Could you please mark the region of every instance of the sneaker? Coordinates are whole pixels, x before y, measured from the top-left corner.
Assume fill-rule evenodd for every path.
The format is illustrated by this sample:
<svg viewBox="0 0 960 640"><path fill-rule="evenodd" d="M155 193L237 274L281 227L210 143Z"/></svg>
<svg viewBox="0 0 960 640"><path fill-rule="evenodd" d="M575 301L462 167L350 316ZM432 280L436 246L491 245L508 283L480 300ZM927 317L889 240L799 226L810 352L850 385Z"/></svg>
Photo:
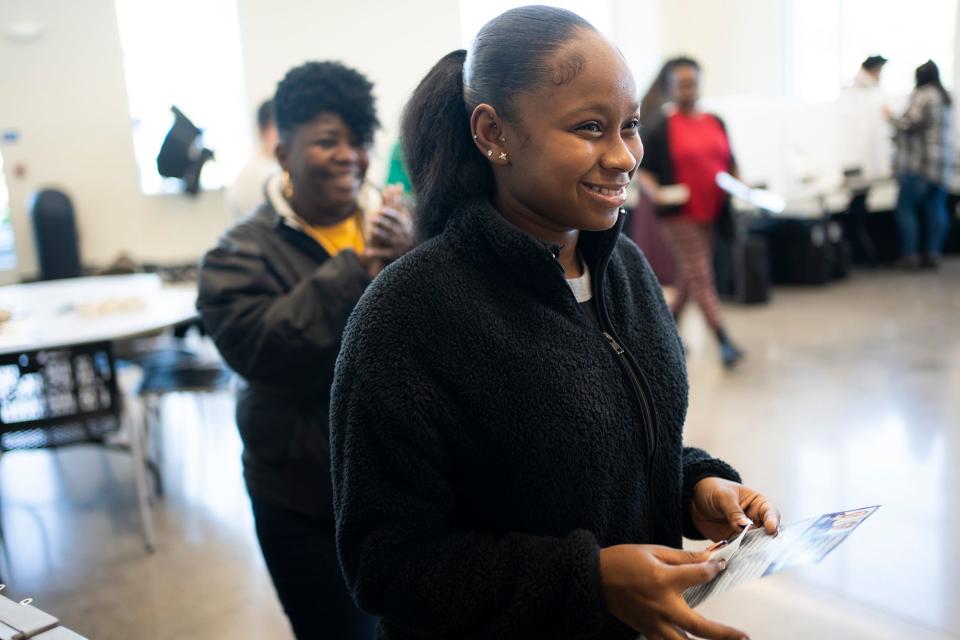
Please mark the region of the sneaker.
<svg viewBox="0 0 960 640"><path fill-rule="evenodd" d="M920 261L917 255L911 255L902 257L896 261L895 266L897 268L907 270L917 270L920 266Z"/></svg>
<svg viewBox="0 0 960 640"><path fill-rule="evenodd" d="M940 256L937 254L924 254L921 259L919 266L922 269L926 269L935 270L939 268L941 260Z"/></svg>
<svg viewBox="0 0 960 640"><path fill-rule="evenodd" d="M744 357L744 353L738 348L730 342L725 342L720 345L721 357L723 365L728 370L733 368Z"/></svg>

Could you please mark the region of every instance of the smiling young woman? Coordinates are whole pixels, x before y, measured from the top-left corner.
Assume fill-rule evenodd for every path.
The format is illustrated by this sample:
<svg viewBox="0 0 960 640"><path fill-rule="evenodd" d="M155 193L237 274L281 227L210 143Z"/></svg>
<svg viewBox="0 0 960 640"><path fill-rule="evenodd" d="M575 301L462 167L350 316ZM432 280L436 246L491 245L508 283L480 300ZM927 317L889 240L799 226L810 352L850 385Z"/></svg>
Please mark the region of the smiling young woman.
<svg viewBox="0 0 960 640"><path fill-rule="evenodd" d="M338 548L345 575L359 606L381 617L381 638L634 638L638 630L651 640L683 638L683 629L704 638L742 638L744 633L703 619L683 604L682 589L710 580L723 568L704 554L681 551L682 536L725 538L753 519L774 534L780 515L763 496L743 486L731 466L681 442L687 399L686 370L676 329L651 270L635 245L622 234L624 193L642 158L635 84L621 54L587 22L566 10L526 6L501 15L482 28L470 50L449 53L422 79L404 113L402 137L416 199L415 222L421 245L385 270L360 301L346 329L331 396L331 447Z"/></svg>

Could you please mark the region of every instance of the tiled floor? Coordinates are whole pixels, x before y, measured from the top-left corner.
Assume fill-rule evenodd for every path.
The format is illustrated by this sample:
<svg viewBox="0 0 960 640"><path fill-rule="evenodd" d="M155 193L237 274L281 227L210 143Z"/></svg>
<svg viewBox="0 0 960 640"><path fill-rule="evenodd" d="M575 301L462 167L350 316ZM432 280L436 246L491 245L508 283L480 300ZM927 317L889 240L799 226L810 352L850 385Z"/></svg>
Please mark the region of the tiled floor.
<svg viewBox="0 0 960 640"><path fill-rule="evenodd" d="M836 510L880 503L884 506L819 566L765 579L726 594L700 607L704 614L738 626L757 638L933 639L959 637L960 621L960 466L949 461L960 452L960 261L954 260L938 273L860 272L852 279L826 288L778 289L773 304L757 308L726 307L731 330L750 354L741 368L730 374L719 369L716 352L693 309L681 327L690 350L691 406L686 439L735 464L748 482L775 498L788 521ZM14 596L29 597L79 632L96 639L239 638L284 639L290 636L258 553L241 478L230 396L170 397L165 404L166 497L156 508L160 548L151 556L143 551L127 459L122 454L85 450L7 455L0 463L0 486L9 558L0 557L0 571Z"/></svg>

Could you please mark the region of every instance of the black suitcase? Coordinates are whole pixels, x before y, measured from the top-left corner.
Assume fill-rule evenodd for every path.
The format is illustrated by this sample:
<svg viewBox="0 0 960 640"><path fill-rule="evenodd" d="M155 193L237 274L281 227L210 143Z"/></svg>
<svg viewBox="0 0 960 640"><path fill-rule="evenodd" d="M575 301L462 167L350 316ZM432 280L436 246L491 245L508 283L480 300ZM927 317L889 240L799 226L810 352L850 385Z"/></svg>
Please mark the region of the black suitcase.
<svg viewBox="0 0 960 640"><path fill-rule="evenodd" d="M801 284L810 285L827 283L833 278L835 259L835 253L828 236L827 223L821 219L789 218L779 217L762 218L753 229L766 237L769 248L772 280L776 284Z"/></svg>
<svg viewBox="0 0 960 640"><path fill-rule="evenodd" d="M747 234L733 241L717 239L714 244L714 272L716 285L719 296L745 304L761 304L770 301L772 288L771 283L769 257L766 238L753 234Z"/></svg>
<svg viewBox="0 0 960 640"><path fill-rule="evenodd" d="M736 297L739 302L746 304L759 304L769 302L772 292L768 246L766 240L761 236L749 235L745 241L735 246L734 255L737 265L735 272L737 276L736 285Z"/></svg>

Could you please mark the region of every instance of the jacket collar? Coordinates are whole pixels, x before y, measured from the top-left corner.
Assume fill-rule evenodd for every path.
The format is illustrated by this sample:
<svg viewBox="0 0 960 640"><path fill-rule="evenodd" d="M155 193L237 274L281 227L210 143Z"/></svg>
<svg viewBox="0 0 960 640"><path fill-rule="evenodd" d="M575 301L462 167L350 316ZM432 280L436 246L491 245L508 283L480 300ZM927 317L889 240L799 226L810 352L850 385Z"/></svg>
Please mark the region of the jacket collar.
<svg viewBox="0 0 960 640"><path fill-rule="evenodd" d="M256 215L289 243L318 262L324 262L330 257L320 244L306 233L299 219L279 193L279 176L275 176L267 180L265 187L265 200L260 206ZM282 210L284 205L288 211L286 213Z"/></svg>
<svg viewBox="0 0 960 640"><path fill-rule="evenodd" d="M544 293L561 294L569 298L570 291L564 277L564 270L547 245L511 224L486 200L478 200L465 205L459 216L449 224L445 233L454 233L466 251L473 253L482 245L492 253L491 257L504 267L516 281ZM622 210L612 229L599 232L580 232L578 247L590 270L595 296L602 285L607 264L612 254L626 219L626 212Z"/></svg>

